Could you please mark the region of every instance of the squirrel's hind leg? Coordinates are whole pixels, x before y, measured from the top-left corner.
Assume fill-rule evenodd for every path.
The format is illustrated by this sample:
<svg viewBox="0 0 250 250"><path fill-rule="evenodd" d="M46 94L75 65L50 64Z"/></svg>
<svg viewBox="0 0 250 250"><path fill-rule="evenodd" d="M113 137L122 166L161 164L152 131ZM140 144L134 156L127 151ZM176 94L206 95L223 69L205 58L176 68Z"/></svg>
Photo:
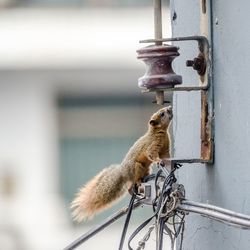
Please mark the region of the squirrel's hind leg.
<svg viewBox="0 0 250 250"><path fill-rule="evenodd" d="M144 177L149 175L150 173L150 166L145 166L140 163L141 162L136 162L134 168L135 168L134 171L134 183L138 185L140 185L142 178L144 178Z"/></svg>
<svg viewBox="0 0 250 250"><path fill-rule="evenodd" d="M132 196L133 192L133 188L135 184L137 187L141 184L142 180L144 177L149 175L150 173L150 167L146 167L141 164L140 162L136 162L134 166L134 181L129 188L128 191Z"/></svg>

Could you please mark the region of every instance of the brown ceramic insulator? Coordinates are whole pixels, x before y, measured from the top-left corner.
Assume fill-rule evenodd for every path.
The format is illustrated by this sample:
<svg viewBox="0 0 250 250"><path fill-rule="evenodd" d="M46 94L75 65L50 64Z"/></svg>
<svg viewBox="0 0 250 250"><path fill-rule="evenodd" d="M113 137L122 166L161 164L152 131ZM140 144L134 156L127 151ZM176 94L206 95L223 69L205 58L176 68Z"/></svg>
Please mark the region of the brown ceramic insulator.
<svg viewBox="0 0 250 250"><path fill-rule="evenodd" d="M146 66L146 71L145 75L138 79L138 84L140 88L148 89L152 90L157 89L171 88L177 85L182 83L182 77L174 72L172 68L172 62L175 58L175 57L179 56L178 47L174 46L166 45L151 45L137 50L138 56L136 58L141 59L145 62Z"/></svg>

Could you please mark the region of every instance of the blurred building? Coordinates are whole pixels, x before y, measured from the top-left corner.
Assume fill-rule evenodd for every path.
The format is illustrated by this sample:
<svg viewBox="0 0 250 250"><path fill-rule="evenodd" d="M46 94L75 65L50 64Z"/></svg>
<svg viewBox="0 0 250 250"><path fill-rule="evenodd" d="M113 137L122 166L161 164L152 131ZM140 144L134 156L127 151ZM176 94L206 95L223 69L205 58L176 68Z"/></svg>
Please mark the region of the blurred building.
<svg viewBox="0 0 250 250"><path fill-rule="evenodd" d="M0 114L1 120L0 139L0 250L44 250L61 249L87 229L91 225L77 226L72 223L69 212L70 202L78 188L102 168L112 163L120 161L134 140L145 132L147 119L155 107L150 105L153 95L142 96L137 86L137 78L144 73L144 65L136 59L136 49L140 47L138 40L153 37L153 15L150 1L118 1L42 0L0 0L0 33ZM116 249L120 235L119 230L104 232L97 237L106 240L107 250ZM98 241L92 241L79 249L97 249ZM96 223L119 206L97 217ZM165 34L169 35L170 29L166 18Z"/></svg>

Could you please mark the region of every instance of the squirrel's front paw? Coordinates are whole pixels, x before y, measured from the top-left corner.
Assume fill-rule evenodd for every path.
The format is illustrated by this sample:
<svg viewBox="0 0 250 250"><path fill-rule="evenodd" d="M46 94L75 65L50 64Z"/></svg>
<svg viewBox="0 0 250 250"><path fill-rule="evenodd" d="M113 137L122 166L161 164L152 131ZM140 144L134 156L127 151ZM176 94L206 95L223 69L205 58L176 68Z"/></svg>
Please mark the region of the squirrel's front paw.
<svg viewBox="0 0 250 250"><path fill-rule="evenodd" d="M164 167L165 166L165 162L164 161L160 159L157 163L157 165Z"/></svg>
<svg viewBox="0 0 250 250"><path fill-rule="evenodd" d="M141 183L142 182L138 182L138 183L133 184L129 187L128 191L130 195L134 195L132 194L137 193L137 190Z"/></svg>

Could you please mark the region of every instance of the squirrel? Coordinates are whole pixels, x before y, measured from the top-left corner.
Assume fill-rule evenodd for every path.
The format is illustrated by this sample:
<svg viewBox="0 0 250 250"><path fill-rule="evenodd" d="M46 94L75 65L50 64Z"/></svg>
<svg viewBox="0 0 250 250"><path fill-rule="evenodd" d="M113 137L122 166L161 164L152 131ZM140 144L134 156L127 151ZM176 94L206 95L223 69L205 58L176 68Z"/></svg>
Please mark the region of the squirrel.
<svg viewBox="0 0 250 250"><path fill-rule="evenodd" d="M147 132L135 142L126 155L120 165L112 165L104 169L94 177L84 186L80 189L75 198L71 204L73 218L79 222L85 219L91 219L96 214L109 207L126 193L126 190L130 190L134 184L139 185L143 177L149 175L151 170L151 164L155 162L160 162L165 158L170 158L170 138L168 130L170 124L173 116L172 111L172 107L168 106L161 109L152 115L149 121Z"/></svg>

